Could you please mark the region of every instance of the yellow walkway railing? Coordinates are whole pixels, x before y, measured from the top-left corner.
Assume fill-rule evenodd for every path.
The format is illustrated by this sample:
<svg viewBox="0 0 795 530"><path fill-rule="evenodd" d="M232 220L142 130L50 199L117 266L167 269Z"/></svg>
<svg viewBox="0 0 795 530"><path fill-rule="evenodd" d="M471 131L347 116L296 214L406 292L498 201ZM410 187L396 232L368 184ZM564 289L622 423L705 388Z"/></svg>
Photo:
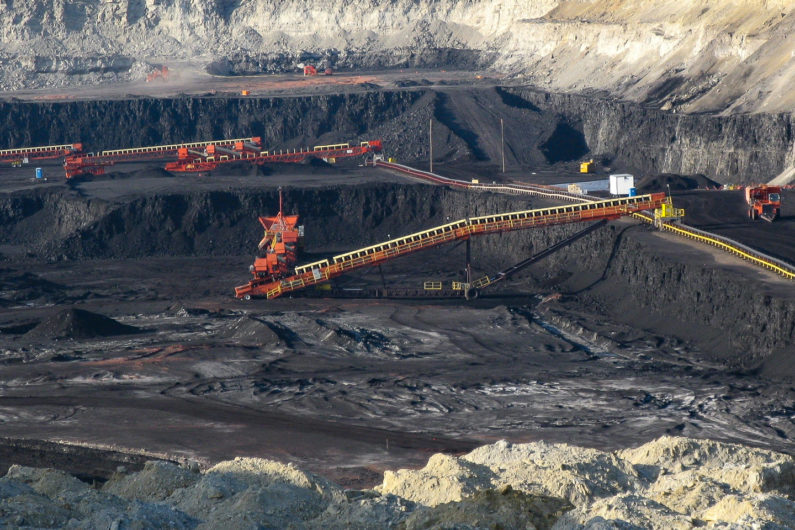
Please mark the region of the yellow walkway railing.
<svg viewBox="0 0 795 530"><path fill-rule="evenodd" d="M666 223L661 226L663 230L707 244L711 245L744 259L756 265L772 271L788 279L795 279L795 266L773 258L730 239L680 224ZM575 202L594 202L601 199L590 196L576 194L560 191L552 191L547 187L531 185L478 184L452 179L399 164L378 162L378 165L410 175L431 182L480 191L490 191L500 193L519 194L523 193L535 195L552 197ZM640 213L634 213L634 217L648 223L653 223L653 217Z"/></svg>

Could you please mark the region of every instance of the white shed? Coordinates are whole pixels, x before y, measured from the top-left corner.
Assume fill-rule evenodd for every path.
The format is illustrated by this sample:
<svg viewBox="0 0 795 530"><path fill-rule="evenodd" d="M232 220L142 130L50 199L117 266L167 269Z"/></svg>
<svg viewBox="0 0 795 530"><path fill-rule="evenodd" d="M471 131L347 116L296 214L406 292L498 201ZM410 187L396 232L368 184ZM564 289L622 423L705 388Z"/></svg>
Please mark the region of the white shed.
<svg viewBox="0 0 795 530"><path fill-rule="evenodd" d="M609 191L611 195L618 196L622 195L624 196L629 195L631 188L634 188L634 176L630 174L611 174L609 177Z"/></svg>

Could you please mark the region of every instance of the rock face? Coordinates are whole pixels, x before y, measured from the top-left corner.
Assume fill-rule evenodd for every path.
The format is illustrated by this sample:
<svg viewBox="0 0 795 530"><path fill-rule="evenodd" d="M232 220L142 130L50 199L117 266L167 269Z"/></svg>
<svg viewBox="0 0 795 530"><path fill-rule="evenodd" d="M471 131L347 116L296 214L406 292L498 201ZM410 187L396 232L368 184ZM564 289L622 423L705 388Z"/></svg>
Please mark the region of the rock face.
<svg viewBox="0 0 795 530"><path fill-rule="evenodd" d="M146 196L118 204L54 193L15 196L0 200L0 240L21 242L47 260L117 259L175 255L216 256L245 254L253 241L261 237L260 229L250 221L251 212L270 212L278 201L275 189L259 191L239 190ZM730 363L732 369L752 369L773 352L781 353L782 364L776 370L791 374L791 365L784 354L795 345L795 328L791 326L795 308L790 300L760 295L752 279L729 276L718 268L689 266L673 260L660 260L658 250L613 230L603 230L573 244L570 253L560 253L546 258L549 270L569 271L575 279L600 271L629 288L618 291L608 289L587 295L600 307L621 308L628 298L648 312L681 324L698 322L703 328L720 330L725 341L710 349L709 362ZM526 200L491 194L481 196L473 206L467 194L439 187L382 183L337 188L327 187L286 191L285 200L299 212L308 212L302 219L309 226L334 226L334 230L308 230L305 243L313 252L330 253L354 247L364 241L377 241L390 233L409 233L452 219L529 207ZM519 260L529 248L546 248L577 231L573 225L539 230L520 231L474 241L475 248L486 267L494 269ZM253 344L277 344L281 338L265 323L244 318L225 332L227 338ZM694 309L695 314L677 318L661 309L682 303ZM570 283L564 287L576 292L582 285ZM647 295L649 289L656 289L653 303ZM334 333L334 339L344 341L344 334ZM603 249L615 249L613 257ZM746 311L738 316L738 306ZM749 335L747 325L756 331Z"/></svg>
<svg viewBox="0 0 795 530"><path fill-rule="evenodd" d="M795 43L789 36L795 23L792 3L786 0L713 1L699 0L686 5L672 0L632 1L501 0L397 0L387 3L362 0L343 2L284 0L275 1L207 2L196 0L138 0L66 2L59 0L1 0L0 5L0 73L0 89L142 78L154 63L188 60L211 66L214 73L242 73L291 70L298 61L309 60L334 67L414 66L489 67L508 75L528 76L534 83L553 90L600 89L638 101L689 111L791 111L795 98L789 89L795 65L790 59Z"/></svg>
<svg viewBox="0 0 795 530"><path fill-rule="evenodd" d="M788 455L717 442L665 437L639 447L609 453L562 444L535 443L514 445L503 441L477 449L459 458L436 454L422 470L386 471L383 483L372 490L347 491L320 477L277 462L242 457L220 463L202 473L162 462L150 462L137 474L118 473L99 490L59 471L13 466L0 482L0 522L4 526L83 528L107 527L232 528L382 528L391 527L414 528L444 527L469 528L546 528L561 529L642 527L651 529L752 527L763 528L788 528L795 524L795 461Z"/></svg>
<svg viewBox="0 0 795 530"><path fill-rule="evenodd" d="M428 160L428 143L424 140L429 119L434 119L434 148L436 161L463 160L500 162L499 121L487 117L492 113L504 116L508 165L521 164L533 168L549 164L577 161L586 156L605 159L636 174L703 174L721 183L739 184L766 182L783 171L787 176L795 165L795 125L790 114L712 115L665 112L640 104L600 97L552 93L522 87L495 87L464 90L415 89L304 97L276 97L258 98L216 97L142 98L122 100L0 103L0 148L82 142L94 150L235 137L262 136L269 148L293 147L342 141L382 139L390 155L404 161Z"/></svg>
<svg viewBox="0 0 795 530"><path fill-rule="evenodd" d="M613 158L639 170L644 173L663 172L686 174L702 173L722 183L760 183L782 173L784 184L795 175L795 138L792 114L746 114L730 115L690 114L670 112L622 101L616 101L573 94L549 94L534 89L518 88L510 91L548 112L554 111L565 117L566 122L582 132L591 153L610 153Z"/></svg>

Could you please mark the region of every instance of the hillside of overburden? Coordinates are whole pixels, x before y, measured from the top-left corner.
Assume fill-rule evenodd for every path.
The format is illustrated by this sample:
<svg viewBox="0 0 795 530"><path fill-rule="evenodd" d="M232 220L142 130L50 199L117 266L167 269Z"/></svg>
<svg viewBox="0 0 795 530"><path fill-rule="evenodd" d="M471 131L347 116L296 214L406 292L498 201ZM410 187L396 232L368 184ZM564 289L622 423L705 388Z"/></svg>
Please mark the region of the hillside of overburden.
<svg viewBox="0 0 795 530"><path fill-rule="evenodd" d="M568 0L396 0L386 4L369 0L353 0L343 3L324 0L253 0L245 2L205 2L198 0L137 0L65 2L0 0L0 87L5 90L143 79L154 65L182 63L224 74L296 71L296 64L304 61L341 69L440 67L491 71L553 91L586 92L597 91L653 106L687 112L789 112L795 105L795 95L790 89L793 80L795 41L795 4L786 0L697 0L685 3L669 0L596 0L587 2Z"/></svg>

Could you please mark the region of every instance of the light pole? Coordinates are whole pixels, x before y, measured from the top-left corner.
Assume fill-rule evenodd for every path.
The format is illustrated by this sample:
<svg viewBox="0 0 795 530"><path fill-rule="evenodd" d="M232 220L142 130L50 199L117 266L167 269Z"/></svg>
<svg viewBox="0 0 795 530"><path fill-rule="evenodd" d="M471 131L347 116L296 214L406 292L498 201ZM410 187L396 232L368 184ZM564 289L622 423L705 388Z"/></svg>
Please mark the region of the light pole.
<svg viewBox="0 0 795 530"><path fill-rule="evenodd" d="M500 118L501 128L501 143L502 165L502 172L505 173L505 162L504 141L504 123L503 118Z"/></svg>
<svg viewBox="0 0 795 530"><path fill-rule="evenodd" d="M432 130L432 119L430 119L429 122L429 149L430 153L429 160L429 167L430 167L429 171L433 174L433 153Z"/></svg>

